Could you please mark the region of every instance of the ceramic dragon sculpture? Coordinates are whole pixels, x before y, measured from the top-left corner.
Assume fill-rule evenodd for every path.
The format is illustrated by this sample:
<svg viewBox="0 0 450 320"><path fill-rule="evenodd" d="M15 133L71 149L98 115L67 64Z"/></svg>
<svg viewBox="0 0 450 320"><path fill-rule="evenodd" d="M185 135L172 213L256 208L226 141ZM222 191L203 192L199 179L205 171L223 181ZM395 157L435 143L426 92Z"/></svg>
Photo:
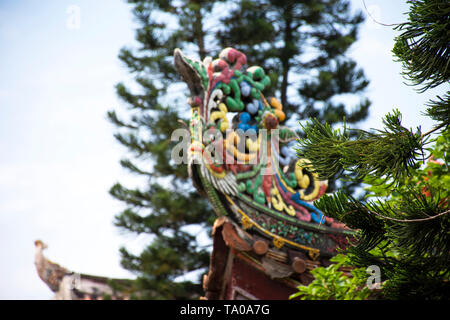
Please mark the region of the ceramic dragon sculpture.
<svg viewBox="0 0 450 320"><path fill-rule="evenodd" d="M206 58L203 62L188 58L177 48L174 53L174 63L177 71L189 87L190 95L188 102L191 106L192 114L189 126L191 141L188 151L188 162L189 174L196 188L208 197L218 215L228 215L247 231L256 233L271 240L274 247L279 249L285 246L298 250L305 250L314 260L320 255L334 255L338 246L345 242L350 232L344 225L323 215L311 202L321 196L327 188L327 182L319 180L311 170L308 159L298 159L289 144L299 139L294 130L282 125L286 119L282 104L275 97L267 98L263 96L264 89L270 85L270 79L262 68L257 66L248 67L246 56L241 52L232 48L225 48L220 54L218 59Z"/></svg>

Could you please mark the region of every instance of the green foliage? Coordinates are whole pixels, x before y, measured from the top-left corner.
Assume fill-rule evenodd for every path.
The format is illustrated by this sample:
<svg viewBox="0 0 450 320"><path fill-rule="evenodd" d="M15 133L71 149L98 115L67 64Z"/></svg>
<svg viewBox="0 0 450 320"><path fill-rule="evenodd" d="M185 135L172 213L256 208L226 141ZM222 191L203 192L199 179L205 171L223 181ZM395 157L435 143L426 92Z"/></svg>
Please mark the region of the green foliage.
<svg viewBox="0 0 450 320"><path fill-rule="evenodd" d="M112 300L112 296L113 295L124 296L129 295L133 290L133 282L132 280L124 279L108 279L107 282L108 286L112 289L113 293L114 294L104 294L103 297L104 300Z"/></svg>
<svg viewBox="0 0 450 320"><path fill-rule="evenodd" d="M399 24L395 29L403 32L399 36L395 38L395 45L392 51L398 59L403 64L403 74L414 86L420 86L420 92L433 88L442 84L448 84L450 77L450 52L449 47L450 13L450 2L443 0L411 0L407 2L411 5L409 15L409 21ZM443 124L449 123L450 107L450 90L443 98L438 96L436 101L430 101L426 113L433 119Z"/></svg>
<svg viewBox="0 0 450 320"><path fill-rule="evenodd" d="M351 140L347 131L342 134L316 121L305 126L307 138L299 143L299 154L309 159L319 174L325 177L336 173L344 177L347 171L365 179L369 195L361 202L342 191L325 196L313 203L324 213L345 223L350 227L358 230L357 244L348 249L347 256L352 265L359 267L377 265L381 269L383 281L382 297L390 299L450 299L450 225L449 194L450 176L448 171L450 136L448 95L428 104L427 115L438 122L434 128L423 134L418 127L415 133L401 126L399 113L388 114L384 121L385 129L372 133L361 131L357 139ZM448 66L450 62L448 51L449 2L430 0L418 1L409 1L411 8L408 21L397 28L407 30L397 38L394 52L404 64L405 74L415 85L424 84L423 90L448 82ZM433 147L426 150L431 154L425 166L418 161L428 143L434 143ZM441 130L441 135L430 141L431 134Z"/></svg>
<svg viewBox="0 0 450 320"><path fill-rule="evenodd" d="M350 129L344 128L344 131L334 130L327 124L320 123L316 118L302 127L308 139L300 140L297 152L300 158L306 155L314 165L315 170L321 178L327 179L338 174L343 175L346 171L354 174L356 179L361 179L369 175L373 175L387 179L393 178L396 182L409 171L409 167L415 163L423 153L422 149L424 142L422 138L420 128L417 128L416 132L411 131L401 125L401 115L397 110L391 114L387 114L383 122L386 129L373 132L358 130L358 139L351 139L349 133Z"/></svg>
<svg viewBox="0 0 450 320"><path fill-rule="evenodd" d="M449 206L450 192L448 187L450 184L449 163L450 129L434 140L434 146L428 150L432 156L425 166L415 165L409 176L405 176L395 185L380 178L366 177L365 182L368 193L366 201L359 201L341 192L324 196L313 204L328 215L345 223L350 227L358 230L356 245L347 250L348 259L354 266L363 267L376 264L381 268L385 281L382 292L384 298L401 299L448 299L450 295L450 223Z"/></svg>
<svg viewBox="0 0 450 320"><path fill-rule="evenodd" d="M368 198L383 198L384 202L373 209L377 212L389 217L401 220L425 220L414 223L391 223L387 224L390 239L398 246L397 251L407 256L419 256L430 257L437 264L447 264L450 260L450 218L445 215L436 219L429 219L449 210L449 204L450 192L448 187L450 183L450 177L448 165L450 158L448 151L450 147L450 130L446 130L434 140L434 147L428 149L431 156L425 166L415 165L414 174L407 177L396 187L381 184L379 180L367 179ZM382 203L378 199L376 203Z"/></svg>
<svg viewBox="0 0 450 320"><path fill-rule="evenodd" d="M447 94L443 97L437 96L437 99L433 101L433 100L428 103L427 105L428 107L425 113L425 115L429 116L432 119L439 122L444 123L442 124L450 123L450 94L448 91Z"/></svg>
<svg viewBox="0 0 450 320"><path fill-rule="evenodd" d="M395 38L395 44L393 52L402 63L404 70L403 75L415 85L423 85L422 91L446 83L450 80L450 70L448 62L450 58L450 54L448 41L450 26L450 3L445 0L409 0L410 7L409 14L409 21L400 24L393 29L403 31L399 36Z"/></svg>
<svg viewBox="0 0 450 320"><path fill-rule="evenodd" d="M351 271L351 276L346 275L338 269L348 263L346 257L342 255L337 255L330 260L334 263L327 267L319 267L312 270L311 272L314 277L314 281L307 286L302 285L298 287L298 291L290 296L290 299L294 299L300 297L301 300L364 300L369 298L372 294L366 285L368 275L363 268L356 268Z"/></svg>
<svg viewBox="0 0 450 320"><path fill-rule="evenodd" d="M369 185L365 189L370 192L366 197L388 197L393 200L398 200L401 193L409 193L408 186L414 186L415 189L428 194L427 188L431 188L439 190L446 190L450 184L450 180L448 164L450 156L448 152L450 149L450 133L448 128L429 143L433 143L432 147L426 149L430 154L424 167L421 163L417 163L412 167L414 174L404 178L403 183L397 186L383 184L382 180L371 177L367 177L364 182Z"/></svg>

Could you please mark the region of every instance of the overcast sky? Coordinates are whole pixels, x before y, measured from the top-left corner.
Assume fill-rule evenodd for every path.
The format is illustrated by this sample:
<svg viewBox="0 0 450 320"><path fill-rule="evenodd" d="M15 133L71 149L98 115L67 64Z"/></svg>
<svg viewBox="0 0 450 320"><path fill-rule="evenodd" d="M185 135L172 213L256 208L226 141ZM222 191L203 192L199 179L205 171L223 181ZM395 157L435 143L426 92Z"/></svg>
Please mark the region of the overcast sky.
<svg viewBox="0 0 450 320"><path fill-rule="evenodd" d="M120 267L118 250L121 245L137 251L147 242L148 238L122 234L112 224L114 216L123 206L109 196L108 189L117 181L132 183L132 179L120 168L119 161L126 151L113 139L114 128L106 119L106 112L122 104L115 95L114 85L129 76L117 57L120 47L133 44L134 26L129 5L120 0L77 1L73 0L1 0L0 5L0 242L0 299L48 299L54 295L38 277L34 267L34 240L41 239L49 245L46 256L73 271L113 277L133 277ZM368 18L360 33L360 40L351 48L351 54L363 69L371 83L365 94L372 102L369 120L364 124L364 128L381 128L381 116L396 107L402 112L405 126L422 125L424 130L430 129L433 123L420 114L425 102L443 89L420 94L404 84L404 79L400 75L401 65L393 61L391 51L395 34L390 28L377 25ZM388 24L401 22L408 7L401 1L385 1L366 0L366 4L375 19ZM362 0L353 0L354 8L364 9ZM79 19L73 19L79 9Z"/></svg>

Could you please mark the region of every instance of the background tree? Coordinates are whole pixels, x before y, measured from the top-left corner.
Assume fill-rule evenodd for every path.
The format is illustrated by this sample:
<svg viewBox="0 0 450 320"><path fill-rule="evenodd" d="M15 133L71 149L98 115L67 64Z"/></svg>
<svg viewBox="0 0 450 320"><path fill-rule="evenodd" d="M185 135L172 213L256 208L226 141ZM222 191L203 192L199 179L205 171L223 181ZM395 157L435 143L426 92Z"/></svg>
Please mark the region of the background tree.
<svg viewBox="0 0 450 320"><path fill-rule="evenodd" d="M208 235L215 217L207 201L196 192L188 179L186 165L175 165L171 158L171 150L174 144L170 138L173 130L180 127L178 120L188 121L189 107L185 101L184 88L173 66L173 50L179 47L188 55L201 59L208 55L216 56L224 46L233 46L243 50L252 65L260 64L269 71L273 82L272 92L280 97L289 113L302 114L299 118L313 114L338 123L344 115L352 123L366 117L369 104L366 99L349 114L343 104L334 100L338 95L360 93L368 85L362 71L357 69L355 63L343 54L356 39L358 25L362 20L361 14L350 15L347 0L299 1L182 1L129 0L138 25L135 36L139 46L135 49L123 48L119 56L134 78L133 89L121 82L116 87L117 93L129 108L125 111L110 111L107 116L117 128L115 137L130 152L120 163L123 167L144 180L143 185L130 187L117 182L110 190L111 195L124 203L125 209L116 216L115 224L123 230L139 234L143 233L155 236L153 240L138 256L121 247L122 265L137 274L135 288L141 298L162 299L179 299L196 297L202 293L201 281L174 281L179 277L192 271L203 272L209 263L209 249L200 246L194 230L204 230ZM294 73L302 74L302 78L293 78Z"/></svg>
<svg viewBox="0 0 450 320"><path fill-rule="evenodd" d="M117 182L110 190L110 194L125 204L126 208L116 216L115 223L120 228L137 234L146 233L156 237L138 256L121 247L122 262L123 267L137 274L136 290L141 298L154 299L177 299L190 298L200 295L202 291L200 281L175 281L178 276L206 267L209 262L209 251L198 245L196 237L188 227L196 224L207 231L213 220L212 211L206 199L199 195L189 183L186 165L175 165L171 158L171 150L174 144L170 140L172 132L181 126L177 121L184 118L188 108L186 102L167 98L174 97L174 85L180 80L176 74L173 64L173 52L175 48L183 48L203 59L208 54L205 44L208 38L204 29L205 19L210 15L215 3L214 1L157 1L129 0L133 7L133 13L139 26L135 33L139 47L135 50L124 48L120 51L119 57L134 77L139 89L132 91L122 83L117 84L116 89L119 96L129 107L127 114L120 118L115 111L110 111L107 116L117 126L118 130L115 136L119 142L127 148L131 157L121 160L121 165L132 173L143 177L146 181L143 186L129 188Z"/></svg>
<svg viewBox="0 0 450 320"><path fill-rule="evenodd" d="M401 114L396 110L384 118L385 129L376 132L356 131L360 134L356 141L349 140L349 130L339 131L314 120L304 127L307 138L300 142L299 153L311 160L319 175L325 177L337 174L344 175L346 171L352 172L369 184L369 190L376 199L370 198L359 202L349 195L341 192L325 196L314 203L325 213L346 223L349 227L360 230L358 243L349 249L348 255L351 262L359 268L377 264L381 269L383 283L382 294L384 298L401 299L450 299L450 229L448 152L450 144L449 119L450 107L447 95L428 104L427 115L437 121L436 127L423 134L420 127L413 131L401 126ZM397 37L393 52L403 64L404 74L422 91L448 82L449 55L447 34L442 30L449 30L450 3L438 0L410 1L409 21L395 27L403 32ZM425 146L430 142L430 135L439 130L443 132L435 141L426 167L420 170L420 161L424 160Z"/></svg>

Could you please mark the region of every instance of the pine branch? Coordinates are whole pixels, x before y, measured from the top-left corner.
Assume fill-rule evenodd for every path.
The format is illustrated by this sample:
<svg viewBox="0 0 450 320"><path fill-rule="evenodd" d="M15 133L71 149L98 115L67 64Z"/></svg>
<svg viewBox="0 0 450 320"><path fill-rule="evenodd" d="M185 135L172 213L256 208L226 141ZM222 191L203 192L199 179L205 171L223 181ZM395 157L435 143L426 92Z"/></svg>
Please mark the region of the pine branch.
<svg viewBox="0 0 450 320"><path fill-rule="evenodd" d="M367 212L371 214L373 214L383 219L389 220L397 222L405 223L422 222L432 220L440 217L449 213L450 213L450 210L445 211L438 214L437 215L425 218L415 219L398 219L386 216L380 214L375 211L369 210L367 208Z"/></svg>
<svg viewBox="0 0 450 320"><path fill-rule="evenodd" d="M299 140L297 152L299 156L308 158L312 163L315 170L321 178L327 179L336 175L348 178L352 177L346 171L357 175L351 179L361 179L369 175L382 178L386 181L392 178L396 182L409 172L409 167L423 155L423 146L425 142L418 127L415 133L401 126L401 115L397 110L392 114L388 114L383 121L386 127L383 131L379 130L375 133L359 130L353 130L345 128L343 133L338 130L334 130L327 124L323 124L314 119L305 125L301 125L306 136L306 139ZM359 133L359 137L355 140L349 140L351 131Z"/></svg>
<svg viewBox="0 0 450 320"><path fill-rule="evenodd" d="M386 239L386 230L384 221L373 215L367 214L367 206L358 201L352 197L344 194L343 192L338 191L333 194L323 196L318 200L314 202L314 205L322 211L325 215L336 219L346 224L350 228L360 231L358 239L357 248L364 250L371 250L381 242Z"/></svg>
<svg viewBox="0 0 450 320"><path fill-rule="evenodd" d="M447 125L450 125L450 91L448 91L444 97L437 96L437 100L428 102L427 105L428 107L425 113L428 116L432 119L440 122Z"/></svg>
<svg viewBox="0 0 450 320"><path fill-rule="evenodd" d="M425 133L421 135L421 139L424 140L426 138L431 134L449 125L449 123L443 123L437 126L432 129L431 129Z"/></svg>
<svg viewBox="0 0 450 320"><path fill-rule="evenodd" d="M409 15L409 21L400 24L393 29L398 30L404 30L402 34L395 39L396 43L392 51L403 64L404 71L403 75L410 80L413 85L422 86L418 91L421 92L447 82L450 80L450 70L449 66L450 56L450 52L448 44L448 30L450 30L450 2L443 0L410 0L407 2L411 5Z"/></svg>
<svg viewBox="0 0 450 320"><path fill-rule="evenodd" d="M395 26L399 25L398 23L390 24L383 23L378 21L373 17L369 11L366 6L365 0L363 0L363 4L366 12L369 17L376 23L383 26Z"/></svg>

